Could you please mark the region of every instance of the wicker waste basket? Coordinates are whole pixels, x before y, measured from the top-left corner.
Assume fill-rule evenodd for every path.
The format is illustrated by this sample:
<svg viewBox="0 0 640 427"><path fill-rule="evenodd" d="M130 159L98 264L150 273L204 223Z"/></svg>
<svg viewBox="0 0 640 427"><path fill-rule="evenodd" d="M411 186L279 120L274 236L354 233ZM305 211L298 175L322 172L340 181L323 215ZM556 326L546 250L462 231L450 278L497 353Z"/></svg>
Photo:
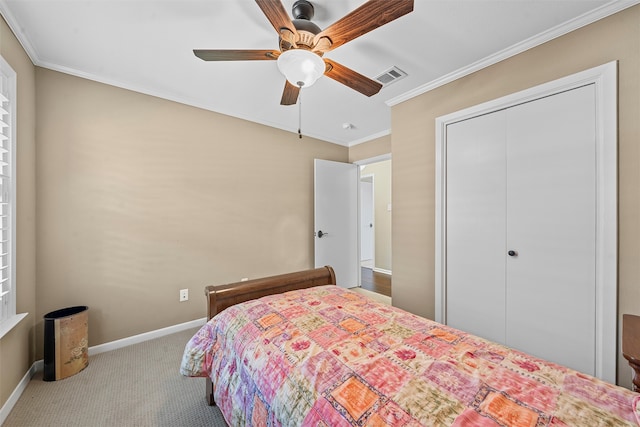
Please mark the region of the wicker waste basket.
<svg viewBox="0 0 640 427"><path fill-rule="evenodd" d="M88 365L88 306L75 306L54 311L44 315L44 364L43 381L53 381L63 379L78 373Z"/></svg>

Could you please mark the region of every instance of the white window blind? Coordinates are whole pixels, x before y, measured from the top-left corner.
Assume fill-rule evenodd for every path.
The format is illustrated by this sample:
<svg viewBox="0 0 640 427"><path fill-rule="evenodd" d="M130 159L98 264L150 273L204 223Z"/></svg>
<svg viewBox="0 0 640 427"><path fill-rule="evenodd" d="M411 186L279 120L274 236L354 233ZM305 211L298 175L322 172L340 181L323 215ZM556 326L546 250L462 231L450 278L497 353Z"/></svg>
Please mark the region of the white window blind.
<svg viewBox="0 0 640 427"><path fill-rule="evenodd" d="M13 70L4 59L0 57L0 324L14 318L16 314L15 264L15 139L15 110L16 76Z"/></svg>

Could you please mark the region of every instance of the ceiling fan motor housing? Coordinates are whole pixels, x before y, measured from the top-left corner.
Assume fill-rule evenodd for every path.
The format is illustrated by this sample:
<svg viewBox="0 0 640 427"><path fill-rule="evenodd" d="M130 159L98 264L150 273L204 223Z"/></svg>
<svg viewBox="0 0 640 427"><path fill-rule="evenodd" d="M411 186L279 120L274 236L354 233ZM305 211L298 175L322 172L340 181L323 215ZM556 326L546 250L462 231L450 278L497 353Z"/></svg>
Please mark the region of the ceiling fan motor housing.
<svg viewBox="0 0 640 427"><path fill-rule="evenodd" d="M314 15L314 7L309 1L305 0L297 0L292 7L292 14L295 19L303 19L308 21L312 19Z"/></svg>
<svg viewBox="0 0 640 427"><path fill-rule="evenodd" d="M293 18L292 23L295 27L298 36L296 42L299 47L312 49L314 46L314 36L322 31L315 23L310 21L314 15L314 7L308 0L297 0L292 7L292 14ZM287 50L292 47L288 42L280 39L281 50Z"/></svg>

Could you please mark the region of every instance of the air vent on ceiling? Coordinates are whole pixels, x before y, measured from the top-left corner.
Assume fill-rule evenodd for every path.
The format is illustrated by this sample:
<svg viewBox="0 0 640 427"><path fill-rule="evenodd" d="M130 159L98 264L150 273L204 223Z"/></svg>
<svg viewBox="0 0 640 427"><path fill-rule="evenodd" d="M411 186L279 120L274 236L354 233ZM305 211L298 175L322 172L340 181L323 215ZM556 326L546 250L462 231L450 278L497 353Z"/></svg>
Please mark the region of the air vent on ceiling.
<svg viewBox="0 0 640 427"><path fill-rule="evenodd" d="M378 81L384 85L382 86L387 86L407 76L408 74L398 68L399 67L394 66L380 75L374 78Z"/></svg>

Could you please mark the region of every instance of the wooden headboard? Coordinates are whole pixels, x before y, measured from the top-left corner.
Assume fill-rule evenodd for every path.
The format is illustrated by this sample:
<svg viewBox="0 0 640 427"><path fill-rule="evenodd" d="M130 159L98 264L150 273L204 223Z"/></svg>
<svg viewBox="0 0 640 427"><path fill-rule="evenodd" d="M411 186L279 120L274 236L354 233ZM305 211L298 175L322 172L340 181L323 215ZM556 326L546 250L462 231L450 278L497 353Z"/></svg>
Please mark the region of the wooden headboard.
<svg viewBox="0 0 640 427"><path fill-rule="evenodd" d="M274 294L282 293L294 290L326 285L336 285L335 271L329 266L313 269L245 281L214 286L207 286L204 291L208 301L208 320L224 309L236 304Z"/></svg>

